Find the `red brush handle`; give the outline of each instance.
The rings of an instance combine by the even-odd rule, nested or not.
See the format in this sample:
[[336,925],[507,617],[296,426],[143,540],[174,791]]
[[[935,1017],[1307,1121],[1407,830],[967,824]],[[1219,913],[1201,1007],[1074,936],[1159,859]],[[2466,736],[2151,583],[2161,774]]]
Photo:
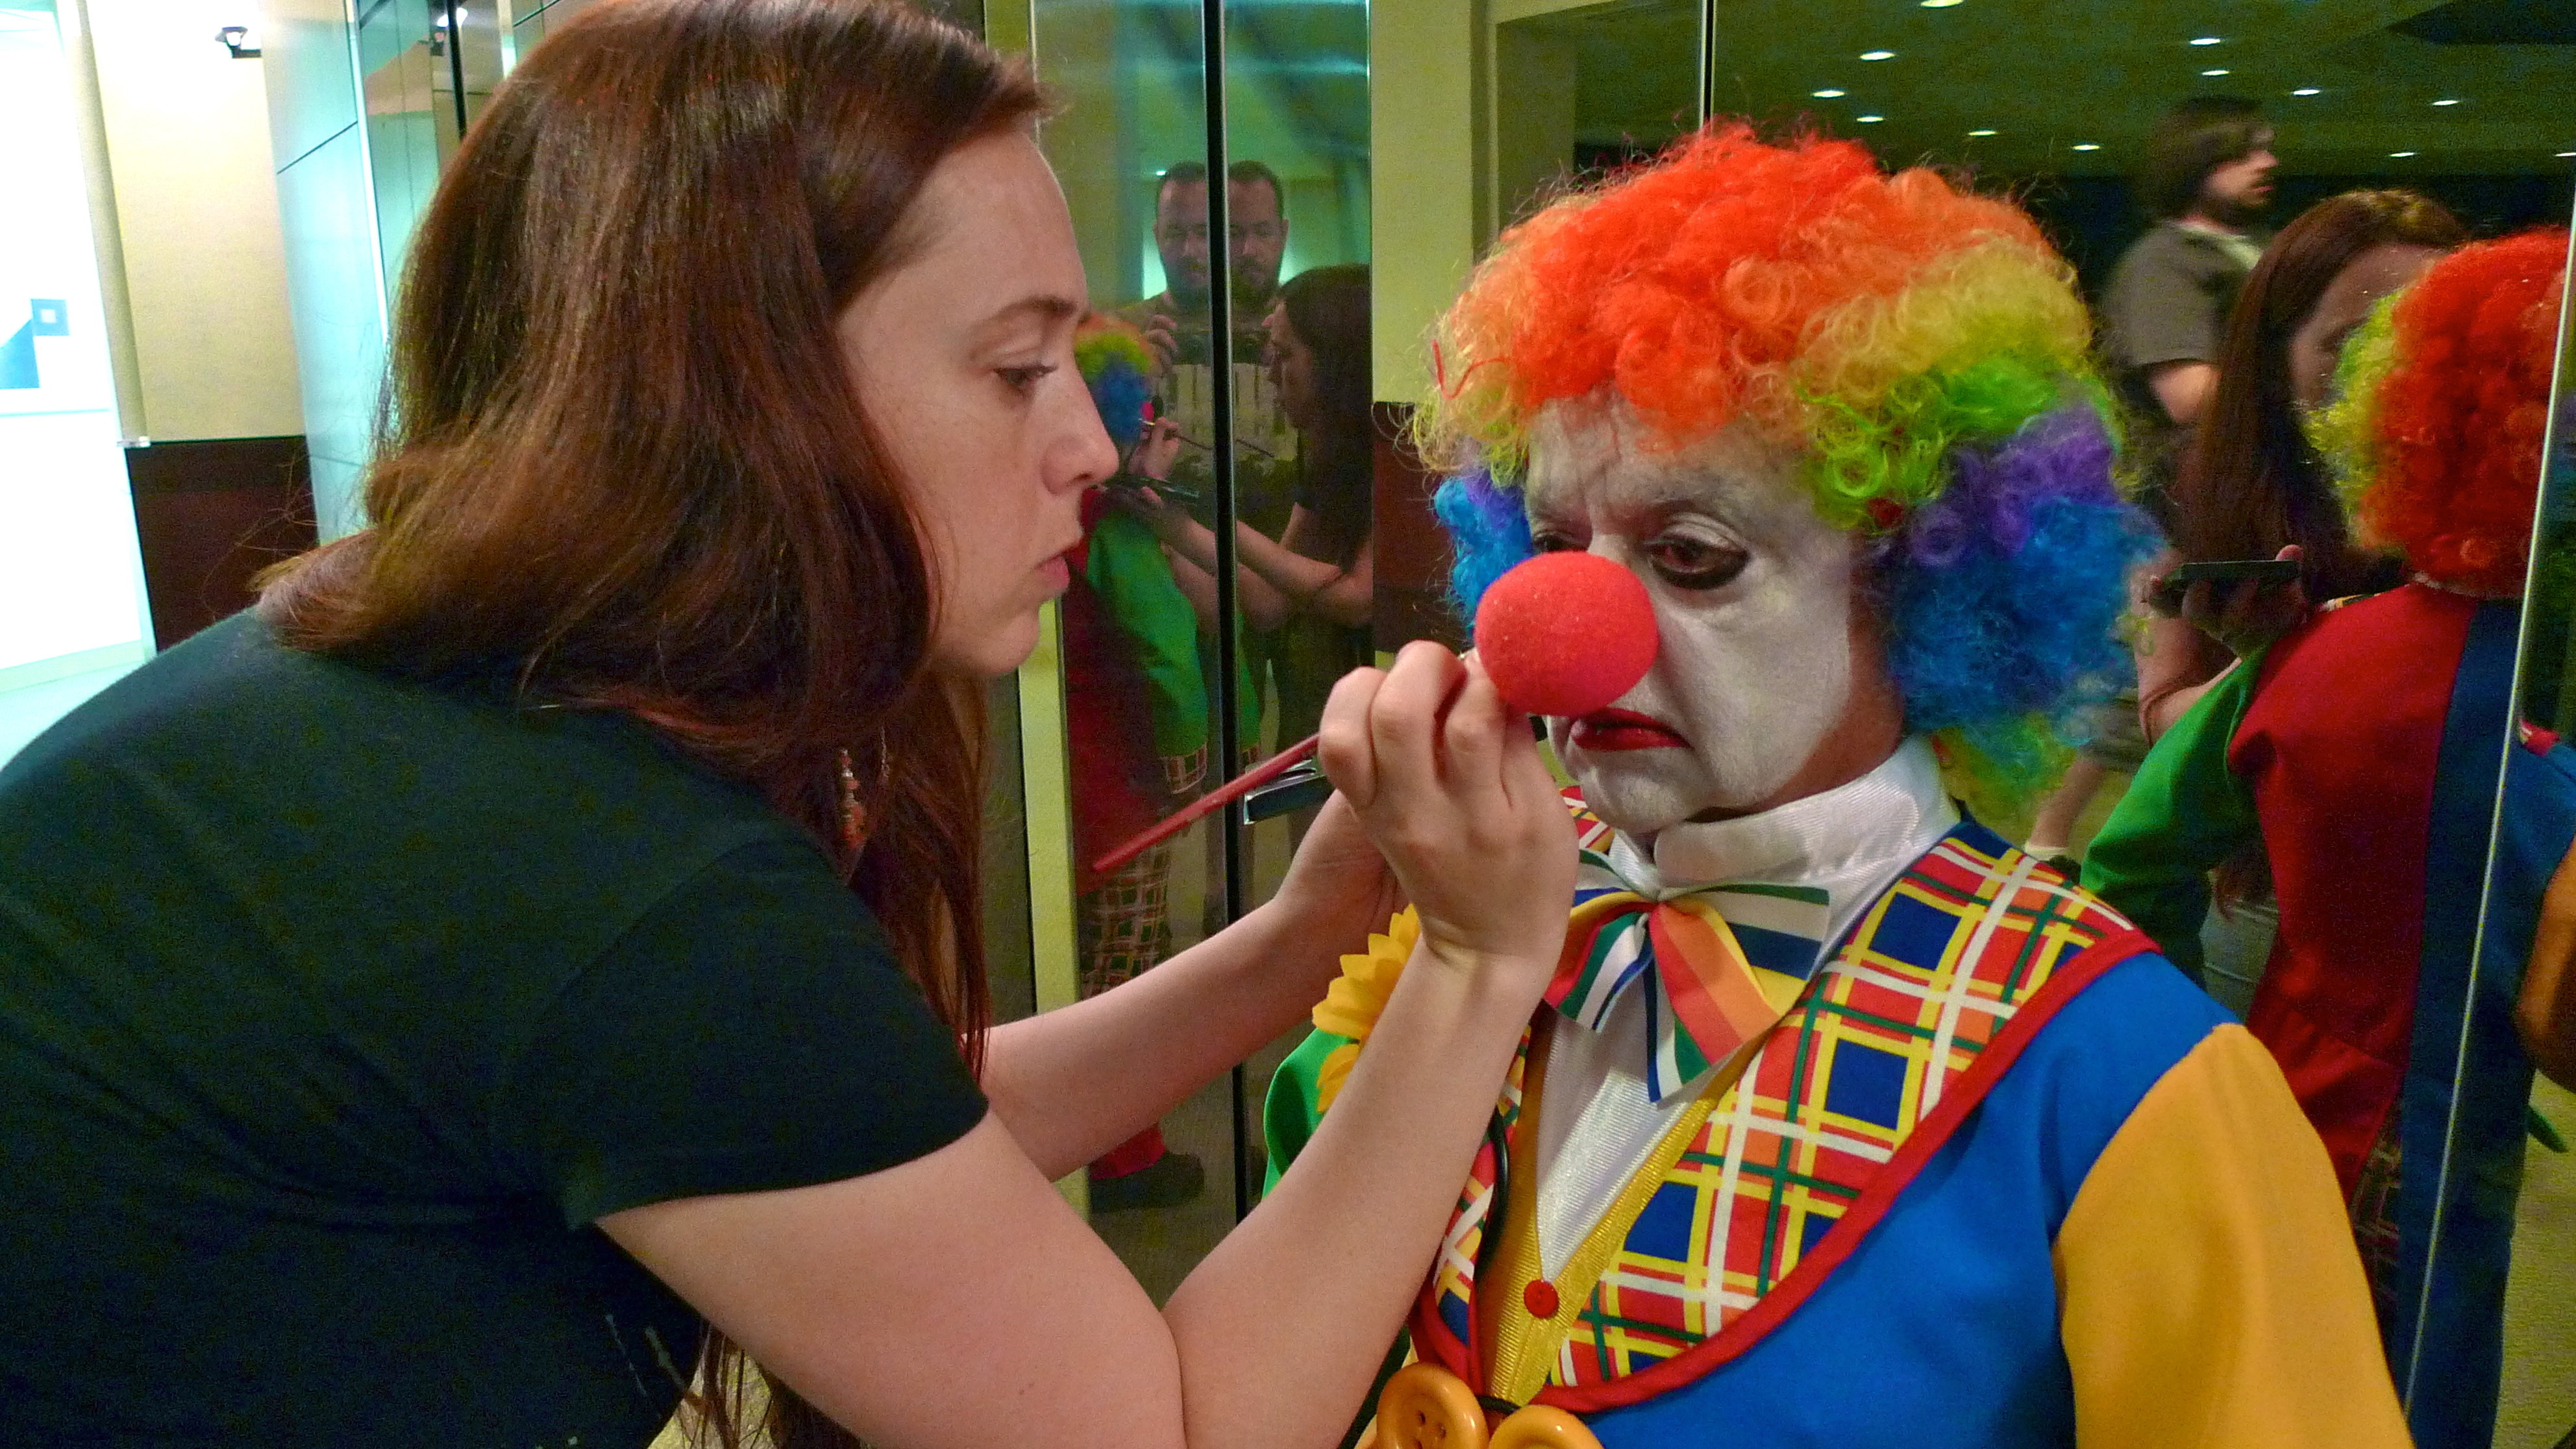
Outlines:
[[1271,781],[1315,753],[1320,736],[1309,736],[1143,831],[1092,862],[1090,868],[1095,875],[1108,874],[1133,860],[1146,850],[1185,829],[1199,819]]

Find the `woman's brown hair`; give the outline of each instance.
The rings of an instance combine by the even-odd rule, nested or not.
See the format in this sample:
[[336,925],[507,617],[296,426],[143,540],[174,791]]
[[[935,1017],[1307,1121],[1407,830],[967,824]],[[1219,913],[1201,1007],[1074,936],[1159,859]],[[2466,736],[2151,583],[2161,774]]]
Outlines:
[[2174,490],[2173,541],[2187,560],[2270,557],[2286,544],[2302,545],[2307,592],[2318,599],[2383,588],[2396,581],[2391,563],[2356,548],[2323,461],[2300,426],[2289,364],[2290,340],[2340,273],[2362,254],[2387,244],[2453,248],[2469,239],[2465,226],[2435,201],[2409,190],[2347,192],[2311,206],[2278,234],[2246,281],[2228,323],[2218,360],[2219,382],[2180,467]]
[[1371,424],[1372,378],[1370,269],[1364,264],[1338,264],[1303,271],[1280,287],[1280,304],[1294,333],[1313,354],[1316,430],[1301,437],[1300,462],[1309,495],[1321,505],[1314,523],[1329,561],[1348,568],[1362,541],[1369,537],[1373,451]]
[[[898,957],[977,1064],[989,1015],[979,916],[981,701],[925,672],[934,585],[911,508],[849,382],[834,319],[918,245],[902,219],[934,166],[960,144],[1028,123],[1042,104],[1028,73],[957,29],[888,0],[610,0],[548,37],[501,86],[453,159],[413,239],[395,322],[386,408],[364,495],[370,527],[281,567],[267,580],[260,610],[288,645],[423,679],[510,680],[525,699],[632,714],[706,766],[752,787],[821,842],[884,926]],[[730,1444],[742,1401],[739,1358],[711,1334],[712,1425]],[[772,1394],[771,1427],[781,1445],[852,1442],[783,1390]],[[845,837],[844,758],[865,830]]]

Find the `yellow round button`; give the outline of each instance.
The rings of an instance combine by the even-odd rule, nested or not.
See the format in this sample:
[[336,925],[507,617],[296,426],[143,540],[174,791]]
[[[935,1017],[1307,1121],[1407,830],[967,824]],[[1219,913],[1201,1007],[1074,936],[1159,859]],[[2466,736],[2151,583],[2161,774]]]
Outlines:
[[1488,1449],[1488,1431],[1483,1411],[1474,1393],[1461,1379],[1436,1364],[1417,1361],[1394,1374],[1380,1394],[1377,1415],[1378,1444],[1384,1449]]
[[1518,1410],[1507,1417],[1494,1430],[1488,1449],[1602,1449],[1600,1442],[1575,1415],[1562,1409],[1544,1405],[1532,1405]]

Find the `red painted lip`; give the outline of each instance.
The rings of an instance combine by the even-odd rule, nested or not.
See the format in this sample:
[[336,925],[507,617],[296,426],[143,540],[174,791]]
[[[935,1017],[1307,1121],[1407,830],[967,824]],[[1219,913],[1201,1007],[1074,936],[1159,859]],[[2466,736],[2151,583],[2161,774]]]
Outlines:
[[1687,742],[1668,726],[1653,718],[1633,711],[1608,708],[1583,717],[1573,726],[1571,741],[1575,747],[1589,752],[1602,753],[1662,748],[1687,748]]

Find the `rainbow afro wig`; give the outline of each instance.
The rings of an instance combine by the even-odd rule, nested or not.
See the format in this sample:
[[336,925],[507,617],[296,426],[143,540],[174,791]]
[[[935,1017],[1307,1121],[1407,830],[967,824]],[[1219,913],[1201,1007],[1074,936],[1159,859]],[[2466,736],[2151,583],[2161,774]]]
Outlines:
[[2413,570],[2441,584],[2485,596],[2508,596],[2521,592],[2530,545],[2569,248],[2568,231],[2548,228],[2462,248],[2439,261],[2375,312],[2348,344],[2339,376],[2341,398],[2317,418],[2317,432],[2367,540],[2402,551]]
[[1137,445],[1145,424],[1145,412],[1152,393],[1152,355],[1140,333],[1130,325],[1106,314],[1092,313],[1077,326],[1074,342],[1076,364],[1090,391],[1105,428],[1123,456]]
[[1798,451],[1821,518],[1865,537],[1864,570],[1912,731],[1932,734],[1958,791],[1976,805],[2004,809],[2047,789],[2082,734],[2088,709],[2126,683],[2129,657],[2118,633],[2130,567],[2154,548],[2154,532],[2118,489],[2116,412],[2090,358],[2090,326],[2070,271],[2023,212],[1920,168],[1886,175],[1860,145],[1815,138],[1768,145],[1738,122],[1714,126],[1596,189],[1565,196],[1505,235],[1435,330],[1436,391],[1416,421],[1425,455],[1453,472],[1436,505],[1457,546],[1452,589],[1469,616],[1485,585],[1532,549],[1518,491],[1533,422],[1550,403],[1615,393],[1665,446],[1681,447],[1739,421]]

